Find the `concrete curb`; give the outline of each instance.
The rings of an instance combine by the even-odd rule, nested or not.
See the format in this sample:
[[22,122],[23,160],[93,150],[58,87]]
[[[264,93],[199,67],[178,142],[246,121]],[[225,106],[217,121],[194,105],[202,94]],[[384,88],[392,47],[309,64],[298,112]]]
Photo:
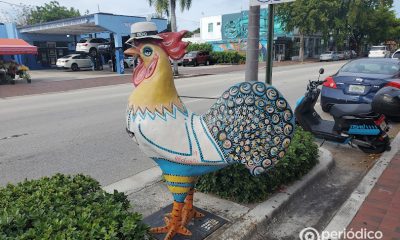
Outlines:
[[312,169],[308,174],[287,188],[285,192],[280,192],[275,194],[265,202],[259,204],[245,215],[241,220],[235,223],[219,236],[219,239],[233,240],[242,239],[246,239],[253,233],[258,225],[267,222],[271,219],[278,213],[304,189],[308,185],[317,180],[325,174],[334,164],[332,156],[330,152],[324,148],[320,148],[319,164]]
[[119,192],[123,192],[128,195],[132,193],[136,192],[148,186],[150,186],[161,180],[162,173],[160,167],[156,166],[141,172],[137,174],[114,183],[104,187],[102,189],[109,193],[113,193],[115,189]]
[[[398,133],[395,139],[391,143],[392,149],[388,152],[383,153],[379,159],[375,164],[371,170],[366,174],[360,183],[350,196],[334,216],[324,231],[331,232],[335,231],[337,232],[345,230],[357,213],[362,204],[372,189],[375,185],[379,178],[387,167],[391,160],[400,149],[400,133]],[[332,240],[338,239],[336,238],[332,238]]]
[[[319,163],[305,176],[300,180],[296,181],[283,192],[276,193],[270,198],[250,210],[245,206],[235,215],[240,218],[231,219],[232,223],[225,228],[208,237],[207,239],[244,239],[252,234],[258,225],[268,221],[280,211],[302,191],[307,186],[321,178],[334,164],[332,156],[330,152],[323,148],[319,148]],[[157,167],[152,168],[128,178],[119,181],[110,185],[103,187],[105,191],[112,193],[114,189],[120,192],[124,192],[128,195],[132,193],[137,192],[147,187],[155,184],[161,180],[161,170]],[[231,209],[236,203],[225,203],[226,199],[219,201],[212,201],[207,203],[208,208],[212,204],[212,209],[219,211],[226,211],[227,205]],[[204,194],[206,198],[215,198]]]

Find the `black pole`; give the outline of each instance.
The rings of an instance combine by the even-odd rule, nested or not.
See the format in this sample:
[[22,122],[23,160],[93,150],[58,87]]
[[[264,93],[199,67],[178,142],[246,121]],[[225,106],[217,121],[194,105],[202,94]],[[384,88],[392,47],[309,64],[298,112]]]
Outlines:
[[270,85],[272,84],[272,75],[273,59],[273,55],[272,53],[273,49],[273,45],[274,25],[274,4],[269,4],[268,7],[268,31],[267,46],[267,50],[266,69],[266,83]]

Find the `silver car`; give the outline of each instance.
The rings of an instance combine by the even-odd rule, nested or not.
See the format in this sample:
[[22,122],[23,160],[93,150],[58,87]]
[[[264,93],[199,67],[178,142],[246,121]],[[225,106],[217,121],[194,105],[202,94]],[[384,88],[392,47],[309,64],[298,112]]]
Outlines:
[[333,51],[328,51],[320,55],[320,61],[334,61],[339,60],[339,58],[337,52]]

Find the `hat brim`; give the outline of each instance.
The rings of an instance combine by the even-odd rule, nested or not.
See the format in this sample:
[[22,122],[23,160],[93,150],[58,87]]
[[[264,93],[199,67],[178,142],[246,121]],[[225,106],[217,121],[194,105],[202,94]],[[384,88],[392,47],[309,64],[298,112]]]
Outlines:
[[136,39],[142,39],[149,38],[156,39],[160,39],[162,40],[163,38],[157,35],[147,35],[149,36],[136,37],[132,37],[128,39],[125,43],[130,43]]

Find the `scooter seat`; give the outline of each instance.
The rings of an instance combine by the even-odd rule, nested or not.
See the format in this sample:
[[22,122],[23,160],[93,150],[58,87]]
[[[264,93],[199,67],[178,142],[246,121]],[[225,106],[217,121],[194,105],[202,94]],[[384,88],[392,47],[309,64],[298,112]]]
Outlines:
[[366,116],[372,115],[374,114],[372,110],[372,108],[370,104],[336,104],[331,107],[330,112],[330,113],[333,117],[338,118],[345,116],[365,117]]

